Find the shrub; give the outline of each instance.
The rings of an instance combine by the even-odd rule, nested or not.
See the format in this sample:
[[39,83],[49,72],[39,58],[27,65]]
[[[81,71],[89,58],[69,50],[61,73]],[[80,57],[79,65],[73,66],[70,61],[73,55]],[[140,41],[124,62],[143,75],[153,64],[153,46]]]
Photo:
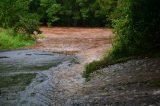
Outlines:
[[38,16],[35,14],[29,14],[23,17],[20,17],[19,23],[18,21],[14,26],[15,31],[25,33],[31,34],[35,31],[39,32],[39,16]]

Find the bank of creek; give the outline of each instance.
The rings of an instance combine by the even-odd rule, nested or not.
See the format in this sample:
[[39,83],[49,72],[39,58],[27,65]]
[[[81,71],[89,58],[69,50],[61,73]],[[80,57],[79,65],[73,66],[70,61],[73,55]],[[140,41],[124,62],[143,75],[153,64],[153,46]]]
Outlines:
[[137,59],[128,61],[124,63],[116,64],[97,71],[93,74],[91,81],[86,82],[82,76],[84,69],[85,64],[95,60],[99,60],[105,53],[105,52],[111,48],[111,44],[113,39],[112,30],[103,28],[41,28],[41,30],[45,36],[43,39],[38,39],[37,44],[20,50],[4,51],[0,51],[0,106],[160,106],[160,58],[153,58]]

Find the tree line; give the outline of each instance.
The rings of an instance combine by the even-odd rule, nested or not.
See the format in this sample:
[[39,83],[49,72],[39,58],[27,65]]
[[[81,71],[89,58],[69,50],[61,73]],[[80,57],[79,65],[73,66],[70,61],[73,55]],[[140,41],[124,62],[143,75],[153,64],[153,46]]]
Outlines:
[[117,5],[117,6],[112,13],[110,17],[112,21],[112,25],[114,34],[116,35],[113,43],[112,48],[103,59],[99,61],[95,61],[87,65],[86,66],[86,70],[83,75],[89,80],[90,78],[90,74],[96,70],[106,67],[109,65],[117,63],[126,61],[130,59],[136,58],[140,58],[159,57],[160,55],[160,1],[158,0],[118,0]]
[[110,23],[106,21],[106,17],[107,17],[114,7],[116,3],[114,2],[118,0],[33,0],[30,4],[30,10],[34,13],[38,13],[41,17],[41,21],[43,25],[54,26],[102,26],[109,25]]
[[113,10],[116,6],[117,0],[1,0],[0,3],[0,27],[5,27],[3,28],[11,27],[15,29],[16,30],[27,30],[25,31],[31,33],[35,30],[37,30],[39,25],[48,26],[73,26],[94,27],[98,27],[111,26],[111,21],[109,17]]

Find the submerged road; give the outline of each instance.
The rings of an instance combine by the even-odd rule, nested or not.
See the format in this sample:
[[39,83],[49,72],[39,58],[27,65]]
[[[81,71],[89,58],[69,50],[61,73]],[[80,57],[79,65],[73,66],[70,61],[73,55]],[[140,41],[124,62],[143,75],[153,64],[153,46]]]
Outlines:
[[78,93],[80,91],[84,81],[82,77],[83,70],[85,64],[91,61],[100,59],[104,54],[111,46],[112,38],[112,29],[96,28],[41,28],[42,34],[46,37],[37,40],[37,44],[33,46],[23,50],[7,51],[0,52],[0,105],[5,106],[23,106],[21,105],[28,106],[46,106],[55,105],[53,106],[69,105],[71,97]]

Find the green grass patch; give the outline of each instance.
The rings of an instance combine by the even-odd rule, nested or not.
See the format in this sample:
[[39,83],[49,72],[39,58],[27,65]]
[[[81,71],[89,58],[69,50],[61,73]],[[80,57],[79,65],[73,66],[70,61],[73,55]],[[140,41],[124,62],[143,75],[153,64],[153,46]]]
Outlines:
[[35,39],[30,35],[27,34],[17,33],[10,29],[0,29],[0,50],[3,50],[14,49],[22,47],[29,46],[35,43]]
[[32,79],[36,77],[36,74],[18,74],[20,75],[10,76],[1,76],[0,79],[0,88],[4,88],[14,86],[26,86],[31,83]]
[[94,61],[90,63],[85,66],[85,71],[83,73],[83,77],[85,77],[87,82],[88,81],[91,79],[91,74],[97,70],[104,68],[110,65],[112,65],[118,63],[122,63],[135,58],[137,57],[125,57],[117,59],[114,59],[108,56],[106,57],[105,57],[102,59],[98,61]]

